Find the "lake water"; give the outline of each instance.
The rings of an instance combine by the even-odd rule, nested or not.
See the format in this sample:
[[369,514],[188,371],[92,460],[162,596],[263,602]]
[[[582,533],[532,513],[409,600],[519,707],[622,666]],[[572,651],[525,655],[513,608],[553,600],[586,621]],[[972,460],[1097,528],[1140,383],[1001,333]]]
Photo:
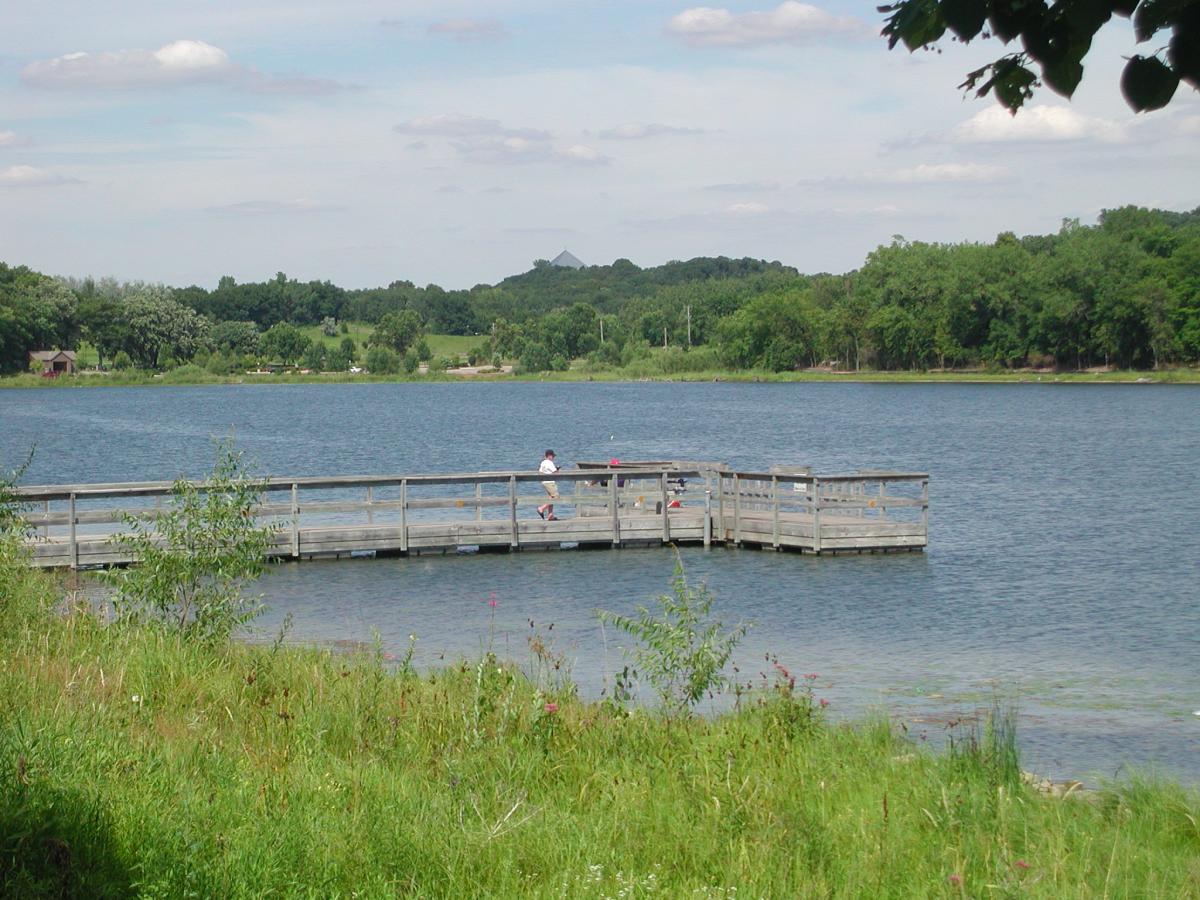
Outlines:
[[[535,467],[547,446],[556,449],[560,463],[607,457],[713,459],[754,468],[781,463],[808,464],[819,474],[883,467],[931,472],[930,546],[924,554],[824,558],[734,549],[685,549],[681,556],[691,581],[708,580],[721,619],[754,623],[737,659],[742,678],[756,678],[770,652],[795,673],[817,673],[816,690],[842,716],[884,707],[918,736],[943,737],[947,719],[988,706],[994,696],[1016,699],[1025,766],[1055,776],[1112,777],[1147,768],[1200,784],[1200,570],[1200,388],[1156,385],[587,384],[483,383],[168,387],[0,391],[0,464],[10,467],[37,445],[26,483],[144,480],[203,474],[212,463],[211,435],[233,435],[265,475],[416,473]],[[258,624],[266,640],[291,616],[293,641],[344,644],[369,641],[377,629],[387,651],[401,656],[415,633],[420,664],[474,657],[487,647],[527,664],[530,623],[564,652],[584,693],[595,697],[622,662],[617,635],[601,633],[594,610],[630,611],[668,589],[674,560],[669,549],[612,552],[540,552],[283,564],[260,584],[270,609]]]

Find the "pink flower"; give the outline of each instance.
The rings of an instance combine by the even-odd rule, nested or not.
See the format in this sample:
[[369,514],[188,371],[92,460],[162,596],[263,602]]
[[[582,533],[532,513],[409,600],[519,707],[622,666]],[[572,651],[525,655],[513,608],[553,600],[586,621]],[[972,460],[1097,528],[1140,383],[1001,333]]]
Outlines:
[[948,882],[952,885],[956,886],[961,885],[963,880],[961,875],[954,873],[948,876]]
[[488,602],[489,607],[494,609],[498,607],[498,601],[494,599],[490,599]]
[[830,705],[830,701],[822,697],[819,702],[820,708],[824,709]]
[[544,704],[544,711],[548,714],[555,714],[558,710],[558,704],[552,702],[548,702]]
[[1030,864],[1023,859],[1019,859],[1014,862],[1015,867],[1023,870],[1027,870],[1030,868]]
[[815,673],[809,673],[802,676],[807,680],[816,680],[819,676]]

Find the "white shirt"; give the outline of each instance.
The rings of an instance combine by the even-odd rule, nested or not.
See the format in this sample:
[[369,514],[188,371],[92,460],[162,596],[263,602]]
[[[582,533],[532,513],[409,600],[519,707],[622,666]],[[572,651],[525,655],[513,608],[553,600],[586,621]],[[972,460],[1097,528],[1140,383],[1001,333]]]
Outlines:
[[539,471],[541,474],[552,475],[559,469],[551,458],[544,458],[539,467]]

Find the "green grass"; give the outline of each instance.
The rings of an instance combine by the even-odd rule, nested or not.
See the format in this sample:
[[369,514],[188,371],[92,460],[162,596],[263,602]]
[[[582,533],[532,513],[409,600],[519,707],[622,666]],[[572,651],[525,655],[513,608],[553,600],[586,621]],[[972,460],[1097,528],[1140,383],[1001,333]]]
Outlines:
[[326,336],[319,325],[303,326],[297,326],[300,331],[312,341],[321,341],[330,346],[338,345],[344,337],[351,337],[359,348],[363,347],[373,331],[375,327],[367,323],[347,322],[348,334],[343,334],[340,329],[340,322],[336,336]]
[[[485,342],[486,338],[478,336],[468,336],[428,334],[424,336],[434,356],[448,356],[465,355],[472,349]],[[354,339],[359,348],[363,347],[374,330],[374,326],[365,323],[347,322],[348,335],[344,335],[339,331],[335,337],[328,337],[322,333],[320,326],[300,326],[300,331],[312,340],[322,340],[328,345],[338,344],[344,336],[348,336]]]
[[1195,896],[1200,889],[1200,799],[1167,783],[1131,782],[1085,799],[1051,800],[1020,783],[1006,738],[940,755],[906,744],[883,721],[831,726],[802,693],[767,692],[721,718],[668,720],[642,709],[629,714],[580,700],[535,659],[526,672],[490,658],[420,674],[373,651],[350,655],[285,646],[203,645],[154,628],[105,625],[88,611],[52,612],[62,588],[0,554],[0,896],[199,896],[640,897]]

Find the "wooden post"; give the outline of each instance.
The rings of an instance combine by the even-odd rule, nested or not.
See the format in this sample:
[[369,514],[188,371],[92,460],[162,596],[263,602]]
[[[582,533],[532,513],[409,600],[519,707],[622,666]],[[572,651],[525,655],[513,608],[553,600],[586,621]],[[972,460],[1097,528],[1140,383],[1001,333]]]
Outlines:
[[741,542],[741,526],[740,517],[741,497],[740,478],[738,474],[734,472],[733,476],[734,510],[734,541],[735,545],[740,546]]
[[772,475],[771,490],[773,509],[773,548],[778,550],[780,545],[780,500],[778,490],[778,479],[776,475]]
[[819,478],[814,477],[810,486],[812,491],[810,502],[812,506],[813,514],[813,549],[815,553],[819,554],[822,548],[821,543],[821,504],[820,485]]
[[[49,525],[47,520],[43,525],[43,539],[48,541],[49,537]],[[50,500],[44,500],[44,514],[48,520],[50,510]]]
[[482,521],[482,506],[481,502],[482,498],[482,482],[477,482],[475,486],[476,519],[477,522]]
[[922,532],[927,544],[928,540],[929,497],[929,484],[928,479],[924,479],[921,483],[922,490],[921,494],[922,505],[921,516]]
[[76,529],[76,496],[75,492],[70,492],[68,502],[69,532],[69,541],[70,545],[69,556],[69,564],[71,569],[74,570],[78,568],[78,549]]
[[511,529],[510,546],[513,549],[519,549],[519,536],[517,516],[517,504],[518,500],[517,489],[517,484],[515,475],[510,475],[509,489],[510,499],[510,525]]
[[408,543],[407,506],[407,479],[402,479],[400,485],[400,550],[403,554],[408,552]]
[[667,473],[663,472],[660,476],[660,485],[662,524],[662,540],[664,544],[670,543],[669,505]]
[[299,558],[299,515],[298,484],[293,482],[291,486],[291,513],[292,517],[291,530],[291,554],[293,558]]
[[712,533],[712,491],[710,487],[706,487],[703,528],[703,546],[707,549],[711,547]]
[[724,487],[725,482],[723,473],[718,472],[716,476],[717,489],[718,517],[718,530],[719,538],[723,543],[727,538],[726,525],[724,517],[724,496],[725,492]]
[[612,547],[617,548],[621,547],[619,505],[619,501],[618,480],[614,473],[610,475],[609,484],[609,501],[611,517],[612,541]]
[[372,503],[373,505],[373,485],[368,485],[366,493],[367,513],[368,525],[373,525],[374,523]]

